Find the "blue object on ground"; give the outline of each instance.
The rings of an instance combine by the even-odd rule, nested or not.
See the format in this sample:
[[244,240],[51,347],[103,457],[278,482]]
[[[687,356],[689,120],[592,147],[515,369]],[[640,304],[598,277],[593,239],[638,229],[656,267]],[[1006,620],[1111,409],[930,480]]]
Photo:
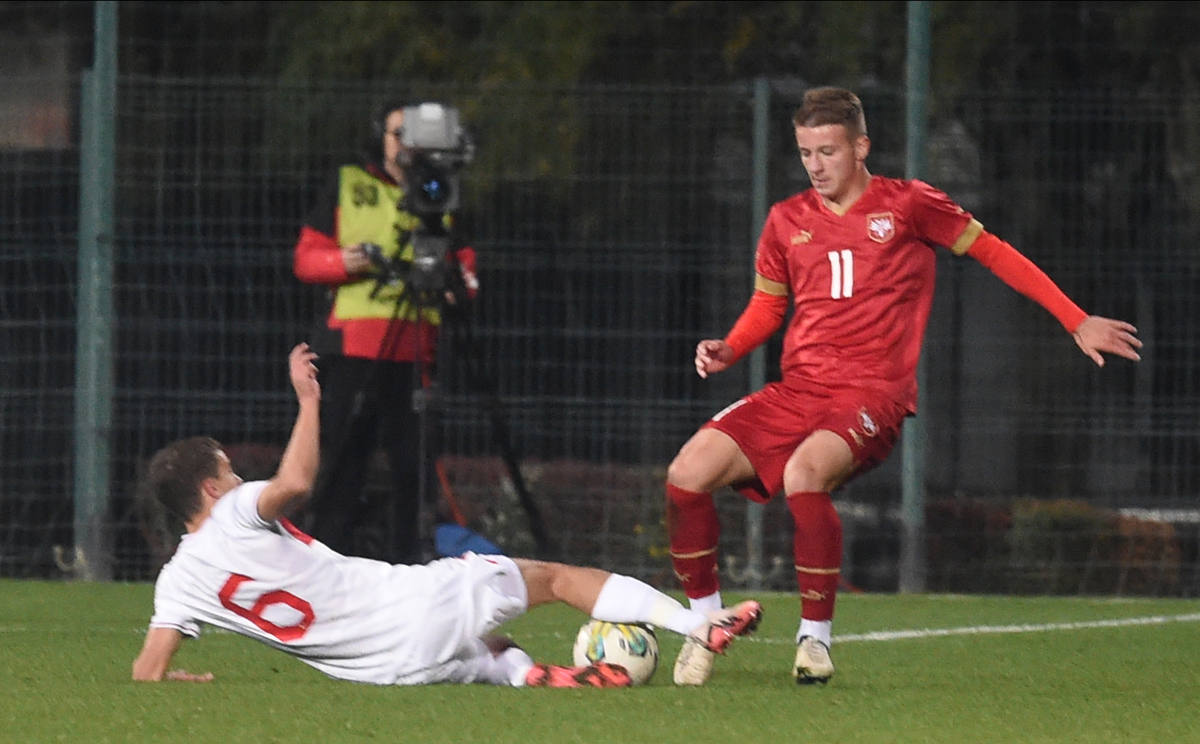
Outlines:
[[468,552],[484,555],[502,555],[503,551],[493,543],[477,533],[457,524],[447,523],[437,525],[435,532],[435,547],[439,555],[446,557],[456,557]]

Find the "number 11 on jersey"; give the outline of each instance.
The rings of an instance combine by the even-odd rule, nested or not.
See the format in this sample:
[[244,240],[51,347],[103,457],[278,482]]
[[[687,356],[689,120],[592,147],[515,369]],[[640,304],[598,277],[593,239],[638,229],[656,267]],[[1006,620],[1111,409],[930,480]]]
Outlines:
[[839,252],[831,251],[827,253],[831,266],[831,298],[836,299],[842,299],[851,297],[853,293],[853,258],[852,253],[848,248]]

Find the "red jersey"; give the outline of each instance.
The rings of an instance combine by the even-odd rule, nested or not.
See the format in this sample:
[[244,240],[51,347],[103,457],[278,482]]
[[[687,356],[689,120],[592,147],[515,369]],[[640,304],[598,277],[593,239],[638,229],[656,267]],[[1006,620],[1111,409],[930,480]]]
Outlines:
[[763,277],[790,287],[793,315],[786,330],[781,363],[783,382],[798,381],[836,391],[855,388],[870,388],[887,393],[912,412],[916,412],[918,360],[931,307],[935,283],[935,246],[953,246],[973,218],[941,191],[922,182],[873,176],[864,194],[842,216],[832,212],[812,188],[772,206],[757,248],[756,272]]

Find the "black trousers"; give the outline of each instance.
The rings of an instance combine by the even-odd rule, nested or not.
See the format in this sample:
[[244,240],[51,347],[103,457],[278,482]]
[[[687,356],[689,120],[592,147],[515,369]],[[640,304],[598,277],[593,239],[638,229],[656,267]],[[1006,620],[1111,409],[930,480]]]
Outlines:
[[[414,409],[413,390],[420,383],[415,364],[325,355],[318,360],[318,379],[322,388],[321,415],[321,466],[303,524],[307,532],[339,553],[401,563],[420,563],[429,555],[420,523],[423,509],[419,492],[424,464],[425,505],[436,481],[433,465],[438,444],[431,421],[423,421]],[[366,489],[372,459],[380,448],[385,455],[390,473],[390,493]],[[427,430],[425,464],[420,461],[422,423]]]

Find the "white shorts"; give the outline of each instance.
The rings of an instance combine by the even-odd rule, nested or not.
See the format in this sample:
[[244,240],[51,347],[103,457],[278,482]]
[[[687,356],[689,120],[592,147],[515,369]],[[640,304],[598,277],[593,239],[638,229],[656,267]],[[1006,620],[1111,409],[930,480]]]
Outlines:
[[401,685],[437,683],[441,682],[511,684],[511,670],[498,664],[481,639],[499,626],[524,614],[528,607],[527,588],[519,568],[509,557],[468,553],[460,557],[440,559],[425,566],[423,586],[426,614],[410,627],[419,633],[416,655],[394,682]]

